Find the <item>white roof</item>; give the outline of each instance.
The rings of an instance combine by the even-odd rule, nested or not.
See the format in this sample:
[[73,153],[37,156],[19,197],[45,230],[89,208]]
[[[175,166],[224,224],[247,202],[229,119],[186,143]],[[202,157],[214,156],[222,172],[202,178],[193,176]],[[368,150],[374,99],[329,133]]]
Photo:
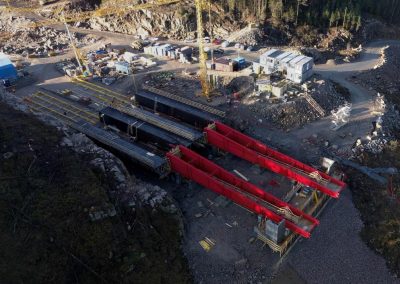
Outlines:
[[279,61],[292,54],[292,52],[285,52],[281,54],[277,57],[276,56],[277,61],[278,59]]
[[129,56],[138,56],[138,55],[131,52],[125,52],[124,55]]
[[306,57],[302,55],[300,55],[296,57],[290,61],[290,64],[296,65],[298,63]]
[[292,60],[293,59],[299,55],[293,53],[292,54],[288,56],[282,60],[281,61],[282,63],[286,63]]
[[276,51],[278,50],[275,49],[271,49],[263,53],[263,55],[267,56],[275,52]]
[[268,56],[277,51],[276,49],[272,49],[268,51],[261,55],[264,56]]
[[298,63],[298,64],[303,65],[313,60],[314,59],[310,57],[306,57],[304,58],[299,62]]
[[0,66],[4,66],[12,64],[11,60],[10,60],[6,54],[2,53],[0,53]]

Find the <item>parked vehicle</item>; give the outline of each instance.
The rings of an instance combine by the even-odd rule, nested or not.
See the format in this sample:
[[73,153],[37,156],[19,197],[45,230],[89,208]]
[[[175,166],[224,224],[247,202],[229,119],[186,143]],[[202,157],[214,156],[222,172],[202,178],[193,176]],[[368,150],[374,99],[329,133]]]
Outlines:
[[216,45],[220,45],[222,42],[222,40],[217,38],[215,39],[214,39],[212,43]]
[[250,52],[253,51],[254,51],[254,47],[252,46],[248,46],[246,50]]
[[213,50],[214,54],[224,54],[224,50],[219,48]]
[[224,48],[225,48],[229,47],[230,43],[229,41],[226,41],[222,42],[221,46]]

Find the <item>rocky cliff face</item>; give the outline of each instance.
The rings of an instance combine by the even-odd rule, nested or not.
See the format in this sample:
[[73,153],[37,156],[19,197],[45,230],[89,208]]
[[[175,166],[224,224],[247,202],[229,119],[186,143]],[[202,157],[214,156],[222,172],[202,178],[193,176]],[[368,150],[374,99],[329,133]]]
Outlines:
[[[160,36],[177,39],[182,39],[188,37],[194,37],[196,33],[196,13],[195,8],[190,5],[170,5],[147,10],[130,11],[122,15],[113,15],[93,18],[86,22],[82,22],[76,23],[77,26],[99,30],[117,32],[128,34],[136,34],[142,36]],[[213,34],[217,36],[225,36],[241,27],[242,23],[236,22],[228,16],[216,6],[212,12],[212,21],[211,25],[213,30]],[[204,14],[204,25],[206,35],[210,30],[210,23],[208,19],[208,14]]]
[[90,28],[97,30],[101,30],[124,33],[127,34],[135,34],[143,36],[158,35],[166,36],[174,38],[180,38],[187,35],[187,30],[194,30],[195,27],[191,26],[190,23],[185,22],[184,18],[176,17],[175,12],[165,13],[156,13],[148,10],[146,11],[139,11],[130,13],[122,17],[111,16],[107,17],[99,17],[92,19],[86,24]]
[[[130,175],[122,162],[111,153],[99,147],[84,135],[72,132],[58,121],[45,115],[32,116],[22,100],[0,89],[0,170],[2,178],[0,185],[0,249],[3,253],[0,268],[3,283],[14,283],[30,281],[34,283],[67,283],[71,282],[90,283],[168,283],[190,283],[190,277],[185,259],[181,251],[181,243],[183,227],[180,211],[166,191],[159,187],[141,181]],[[33,275],[30,271],[40,271]]]

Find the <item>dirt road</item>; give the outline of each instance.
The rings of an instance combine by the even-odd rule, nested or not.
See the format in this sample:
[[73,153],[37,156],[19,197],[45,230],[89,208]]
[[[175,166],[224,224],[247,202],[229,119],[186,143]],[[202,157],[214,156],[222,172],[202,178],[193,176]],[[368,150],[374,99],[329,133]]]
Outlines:
[[[356,74],[373,68],[381,62],[381,49],[387,45],[394,44],[400,44],[400,41],[381,40],[373,42],[367,45],[357,61],[350,63],[335,65],[325,64],[315,65],[315,72],[326,78],[338,83],[349,90],[351,97],[352,109],[349,123],[337,131],[331,131],[332,124],[330,116],[310,124],[303,128],[292,131],[291,134],[295,136],[299,139],[304,139],[314,134],[323,137],[339,147],[348,146],[353,143],[357,137],[365,137],[371,129],[372,121],[377,118],[372,114],[374,99],[376,95],[375,91],[368,90],[359,85],[355,84],[348,79],[352,76]],[[348,137],[343,138],[344,134]]]

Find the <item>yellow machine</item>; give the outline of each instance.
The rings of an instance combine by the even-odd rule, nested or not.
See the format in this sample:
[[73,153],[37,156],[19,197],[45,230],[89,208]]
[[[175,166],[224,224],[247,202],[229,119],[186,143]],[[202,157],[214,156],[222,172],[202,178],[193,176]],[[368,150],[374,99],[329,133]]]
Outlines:
[[200,80],[202,88],[202,93],[207,99],[208,101],[210,98],[210,88],[207,75],[207,69],[206,65],[207,55],[204,51],[204,37],[203,20],[202,15],[203,9],[205,6],[205,0],[195,0],[196,7],[197,27],[197,37],[199,49],[199,53],[200,75]]

